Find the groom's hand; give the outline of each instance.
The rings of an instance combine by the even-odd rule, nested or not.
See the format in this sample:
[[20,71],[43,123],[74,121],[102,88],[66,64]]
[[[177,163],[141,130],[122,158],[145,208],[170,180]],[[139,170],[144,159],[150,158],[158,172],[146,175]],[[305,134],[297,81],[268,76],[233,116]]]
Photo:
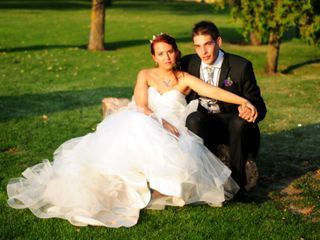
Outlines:
[[240,105],[238,108],[239,113],[239,117],[240,117],[245,120],[249,122],[255,122],[256,119],[258,115],[257,111],[254,107],[254,109],[248,108],[250,107]]

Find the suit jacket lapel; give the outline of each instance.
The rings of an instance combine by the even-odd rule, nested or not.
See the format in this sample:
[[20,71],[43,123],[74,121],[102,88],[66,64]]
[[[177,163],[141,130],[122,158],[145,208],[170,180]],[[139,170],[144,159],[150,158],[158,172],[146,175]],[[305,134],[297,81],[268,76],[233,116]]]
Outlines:
[[[186,70],[187,70],[188,73],[196,77],[200,78],[200,69],[201,61],[199,57],[195,54],[194,53],[191,57]],[[192,90],[190,94],[186,97],[186,99],[188,103],[192,100],[196,99],[200,96],[197,93]]]
[[222,63],[220,75],[219,80],[218,86],[221,87],[223,86],[223,83],[225,79],[227,79],[228,74],[230,70],[229,59],[229,58],[228,54],[224,52],[224,56],[223,63]]
[[190,71],[192,75],[196,76],[196,77],[200,78],[200,70],[201,62],[200,58],[196,55],[194,59],[194,63],[191,65],[192,67],[191,71]]

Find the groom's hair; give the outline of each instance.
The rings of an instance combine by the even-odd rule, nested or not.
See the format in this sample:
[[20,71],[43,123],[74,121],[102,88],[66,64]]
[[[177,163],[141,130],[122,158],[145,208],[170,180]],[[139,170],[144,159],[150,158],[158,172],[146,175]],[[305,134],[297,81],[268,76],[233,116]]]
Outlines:
[[209,21],[201,21],[197,23],[196,23],[193,28],[192,31],[192,40],[195,36],[200,35],[209,35],[211,36],[213,40],[217,40],[218,37],[220,37],[220,35],[219,31],[217,27],[213,22]]
[[174,51],[175,51],[176,59],[176,61],[177,65],[180,61],[181,53],[177,46],[175,38],[171,37],[171,36],[165,33],[160,33],[162,34],[157,35],[156,34],[152,40],[150,40],[150,51],[153,56],[155,53],[154,48],[154,44],[159,42],[163,42],[168,44],[172,46]]

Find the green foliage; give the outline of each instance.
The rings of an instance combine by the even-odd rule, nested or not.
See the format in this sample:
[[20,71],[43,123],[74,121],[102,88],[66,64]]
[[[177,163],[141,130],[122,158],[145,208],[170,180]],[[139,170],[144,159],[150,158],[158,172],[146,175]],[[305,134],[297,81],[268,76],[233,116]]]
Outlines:
[[231,10],[231,15],[237,19],[241,19],[242,23],[243,31],[243,35],[247,41],[251,33],[255,33],[256,36],[259,41],[264,42],[267,40],[265,32],[267,20],[268,16],[265,13],[266,9],[266,5],[269,1],[266,2],[257,0],[247,1],[236,0],[233,4]]
[[319,17],[315,11],[318,7],[315,0],[278,0],[272,1],[262,0],[264,1],[256,0],[235,0],[232,6],[231,12],[234,18],[242,20],[242,25],[244,30],[243,33],[247,40],[251,32],[256,33],[259,39],[265,42],[271,33],[277,34],[280,39],[290,27],[296,27],[300,29],[301,35],[304,39],[311,43],[318,43],[320,38],[320,30]]
[[309,12],[311,12],[311,14],[306,14],[302,16],[299,20],[298,25],[299,23],[300,32],[302,36],[307,42],[311,44],[313,43],[319,46],[320,42],[320,1],[315,0],[311,0],[311,4],[313,7],[312,11],[309,8]]

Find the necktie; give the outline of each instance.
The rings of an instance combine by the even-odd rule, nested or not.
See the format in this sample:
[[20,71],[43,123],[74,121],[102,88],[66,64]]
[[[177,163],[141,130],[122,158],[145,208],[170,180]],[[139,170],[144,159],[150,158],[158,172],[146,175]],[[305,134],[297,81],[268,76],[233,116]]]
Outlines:
[[208,83],[212,85],[214,84],[213,79],[213,70],[214,70],[212,66],[207,66],[207,71],[208,77],[207,75]]
[[[213,99],[205,97],[200,97],[200,104],[209,111],[209,112],[214,113],[220,112],[219,106],[216,99]],[[207,83],[211,85],[215,85],[214,82],[214,78],[213,80],[214,74],[214,70],[213,66],[208,66],[206,67],[207,73]]]

